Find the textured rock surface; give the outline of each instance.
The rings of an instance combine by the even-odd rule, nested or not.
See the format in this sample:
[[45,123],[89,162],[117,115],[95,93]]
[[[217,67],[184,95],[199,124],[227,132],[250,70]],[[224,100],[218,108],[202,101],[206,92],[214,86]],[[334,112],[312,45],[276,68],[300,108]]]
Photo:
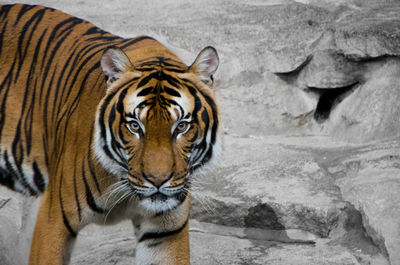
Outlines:
[[[220,1],[166,0],[161,2],[122,0],[117,3],[106,1],[64,1],[39,0],[35,2],[57,8],[88,20],[108,31],[127,37],[148,34],[163,42],[190,64],[199,50],[207,45],[214,45],[220,54],[221,64],[216,76],[225,129],[225,150],[219,166],[214,172],[198,177],[193,192],[194,197],[191,225],[192,264],[325,264],[400,265],[400,145],[400,105],[399,18],[400,2],[347,0],[335,1],[306,0],[302,1],[278,0]],[[128,221],[111,227],[87,226],[79,236],[72,252],[71,264],[132,264],[135,242],[131,225]],[[30,236],[37,203],[0,187],[0,263],[5,265],[26,264]]]
[[363,217],[365,228],[373,239],[382,249],[386,251],[392,261],[392,264],[399,264],[400,259],[400,255],[399,251],[400,247],[400,198],[399,194],[400,188],[400,165],[399,160],[400,148],[399,141],[388,141],[378,149],[370,146],[362,149],[356,154],[351,156],[345,160],[341,167],[332,169],[332,173],[338,176],[337,183],[341,190],[345,200],[353,204],[361,213]]
[[11,191],[4,187],[0,186],[0,264],[8,265],[27,264],[31,237],[35,223],[37,209],[39,201],[32,198],[26,197],[18,193]]

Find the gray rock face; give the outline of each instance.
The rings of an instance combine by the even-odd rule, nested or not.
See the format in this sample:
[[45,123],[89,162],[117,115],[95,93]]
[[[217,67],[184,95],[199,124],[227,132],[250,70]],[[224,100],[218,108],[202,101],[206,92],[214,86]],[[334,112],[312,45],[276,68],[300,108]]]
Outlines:
[[[398,233],[398,209],[398,172],[397,168],[399,148],[398,141],[391,141],[381,145],[363,146],[349,146],[345,143],[322,137],[284,138],[279,137],[253,140],[226,136],[227,144],[226,156],[217,172],[201,177],[193,195],[195,199],[193,203],[192,218],[205,222],[251,228],[259,228],[271,230],[288,229],[295,229],[306,232],[301,239],[308,240],[314,236],[316,241],[324,239],[331,245],[346,247],[359,260],[365,260],[359,264],[379,264],[388,255],[392,263],[397,265]],[[273,240],[287,243],[294,239],[276,235]],[[381,224],[388,222],[382,229]],[[368,191],[374,187],[375,192]],[[242,150],[235,154],[234,150]],[[375,177],[364,176],[368,174]]]
[[[319,0],[290,1],[282,0],[219,1],[167,0],[155,4],[129,0],[121,0],[116,4],[110,1],[70,1],[66,4],[59,1],[42,0],[36,1],[88,20],[106,30],[127,37],[145,34],[153,36],[168,46],[190,64],[199,50],[210,44],[217,48],[221,61],[216,77],[225,134],[225,149],[215,171],[197,177],[193,190],[193,205],[190,227],[192,264],[323,264],[400,265],[400,103],[399,19],[400,3],[395,1]],[[0,263],[5,265],[26,264],[37,203],[0,187]],[[80,234],[72,251],[71,264],[133,264],[135,241],[130,221],[112,227],[88,226]]]
[[344,51],[344,53],[361,59],[366,58],[385,56],[396,56],[400,55],[400,48],[398,44],[400,40],[400,34],[398,30],[400,23],[400,19],[398,15],[400,8],[399,3],[387,3],[383,4],[376,3],[371,6],[364,7],[363,10],[352,12],[345,12],[341,15],[340,19],[336,21],[335,26],[336,30],[335,37],[337,48]]
[[365,229],[381,249],[385,250],[392,261],[392,264],[399,264],[400,258],[399,248],[400,246],[400,198],[399,194],[400,188],[400,168],[398,152],[400,146],[398,141],[388,141],[377,150],[376,146],[364,148],[358,153],[347,158],[340,168],[332,168],[332,173],[338,176],[337,181],[338,185],[341,189],[344,199],[350,202],[359,210],[363,217]]
[[11,191],[4,187],[0,186],[0,258],[1,264],[8,265],[27,264],[28,260],[31,237],[35,223],[37,210],[39,201],[30,197],[26,197],[18,193]]

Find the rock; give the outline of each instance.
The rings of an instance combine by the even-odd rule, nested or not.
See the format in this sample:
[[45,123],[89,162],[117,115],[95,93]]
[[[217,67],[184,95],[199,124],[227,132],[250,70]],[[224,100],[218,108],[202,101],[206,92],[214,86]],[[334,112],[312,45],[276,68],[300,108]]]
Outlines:
[[[352,147],[343,142],[336,142],[329,138],[322,138],[313,137],[296,139],[287,137],[283,138],[275,137],[253,139],[249,138],[225,137],[227,149],[219,170],[213,174],[198,177],[198,183],[194,185],[192,217],[198,221],[230,226],[274,230],[297,229],[313,235],[318,239],[326,238],[332,240],[332,244],[341,245],[353,250],[358,249],[365,255],[364,260],[368,260],[377,255],[382,262],[385,260],[386,247],[383,246],[370,235],[369,231],[365,232],[365,221],[368,217],[364,214],[358,214],[360,209],[347,202],[353,202],[342,196],[342,189],[347,186],[337,185],[337,171],[341,170],[346,164],[346,154],[352,154],[357,147]],[[275,241],[288,242],[276,235]],[[400,245],[394,242],[393,247],[399,249]],[[375,198],[387,196],[377,193]],[[390,228],[399,231],[393,223]],[[396,191],[400,191],[397,186],[392,188]],[[347,179],[343,172],[343,180]],[[388,197],[395,197],[393,193]],[[370,158],[365,157],[365,162]]]
[[[289,139],[276,138],[262,139],[230,137],[226,136],[225,141],[226,147],[224,160],[220,164],[216,172],[196,178],[193,195],[194,199],[192,217],[201,221],[217,223],[232,226],[276,229],[291,228],[302,229],[324,237],[328,235],[345,204],[340,197],[340,192],[333,184],[333,179],[326,175],[314,160],[313,154],[305,150],[297,150],[288,146]],[[208,213],[207,204],[214,210]],[[324,142],[323,138],[312,140]]]
[[1,264],[8,265],[28,264],[28,261],[31,237],[35,223],[37,210],[39,201],[32,197],[26,197],[0,185],[0,256]]
[[375,147],[362,149],[356,154],[346,159],[343,164],[346,167],[340,171],[334,172],[340,176],[337,181],[345,200],[353,204],[358,211],[362,214],[364,225],[368,233],[377,245],[389,256],[392,265],[400,265],[400,256],[399,252],[400,246],[400,199],[399,195],[400,187],[400,168],[399,157],[400,145],[398,141],[389,141],[379,149]]
[[[216,235],[207,231],[208,225],[202,224],[202,230],[192,228],[191,237],[191,248],[192,264],[196,265],[209,264],[233,265],[246,264],[267,264],[282,265],[287,264],[306,265],[335,265],[351,265],[360,264],[350,251],[345,248],[338,246],[331,246],[322,240],[315,245],[307,244],[284,244],[277,242],[266,241],[261,239],[247,239],[234,236],[230,236]],[[210,253],[218,253],[218,255],[210,255]]]
[[396,56],[400,55],[400,48],[399,44],[400,38],[400,34],[398,30],[400,26],[400,18],[397,16],[400,11],[400,5],[397,3],[377,3],[370,6],[364,7],[362,10],[358,10],[341,17],[335,24],[335,40],[338,49],[343,51],[346,55],[359,59],[383,56]]
[[400,72],[400,67],[397,59],[389,59],[378,62],[375,62],[367,66],[364,77],[365,82],[358,87],[339,104],[332,112],[330,118],[330,123],[326,125],[326,131],[330,131],[336,137],[344,139],[348,139],[357,142],[370,141],[376,139],[387,139],[396,136],[399,128],[396,127],[400,124],[400,108],[390,107],[400,99],[398,83],[396,79]]
[[[271,235],[272,231],[257,229],[241,229],[233,227],[228,227],[198,222],[192,219],[190,222],[191,264],[197,265],[208,264],[274,264],[318,265],[323,264],[329,265],[366,264],[371,261],[376,265],[388,265],[378,254],[371,259],[362,254],[360,250],[357,256],[345,247],[324,240],[318,239],[316,244],[300,243],[287,244],[268,240],[264,235]],[[71,262],[72,265],[105,264],[119,264],[123,265],[133,264],[135,242],[131,236],[131,226],[129,222],[124,222],[116,226],[107,228],[96,225],[91,225],[84,229],[78,237]]]
[[361,71],[364,68],[359,63],[350,61],[343,55],[334,50],[324,50],[315,52],[309,63],[307,63],[301,71],[298,86],[305,89],[309,88],[332,89],[348,86],[353,84],[359,82]]
[[134,232],[133,227],[130,221],[127,220],[116,225],[110,226],[104,226],[93,224],[86,226],[79,234],[72,250],[70,265],[84,265],[93,264],[112,265],[114,264],[129,265],[133,264],[135,253],[136,239],[134,236]]

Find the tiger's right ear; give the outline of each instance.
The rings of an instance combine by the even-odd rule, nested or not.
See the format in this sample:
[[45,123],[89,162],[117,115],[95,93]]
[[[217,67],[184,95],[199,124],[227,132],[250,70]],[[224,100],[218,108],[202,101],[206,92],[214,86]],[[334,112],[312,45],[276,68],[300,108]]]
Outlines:
[[213,76],[215,73],[218,67],[219,63],[219,57],[217,52],[215,48],[208,46],[201,51],[197,57],[194,63],[189,67],[189,71],[196,73],[197,73],[201,80],[202,81],[206,84],[212,84],[213,80]]
[[107,84],[110,84],[118,79],[126,72],[130,69],[133,69],[133,66],[126,54],[119,48],[115,47],[111,47],[106,49],[101,59],[101,66],[104,73],[107,77]]

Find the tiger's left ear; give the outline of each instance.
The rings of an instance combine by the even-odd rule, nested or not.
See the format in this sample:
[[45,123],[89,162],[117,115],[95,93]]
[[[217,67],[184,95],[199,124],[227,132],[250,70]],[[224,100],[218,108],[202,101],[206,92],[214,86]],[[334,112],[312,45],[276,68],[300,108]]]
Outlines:
[[201,51],[194,62],[189,68],[189,72],[192,72],[197,73],[202,81],[207,84],[211,84],[213,81],[213,76],[215,73],[218,67],[219,63],[219,57],[215,48],[208,46]]
[[101,66],[104,73],[107,77],[107,84],[109,84],[120,78],[124,73],[133,68],[132,64],[127,56],[120,48],[116,47],[111,47],[106,49],[101,59]]

